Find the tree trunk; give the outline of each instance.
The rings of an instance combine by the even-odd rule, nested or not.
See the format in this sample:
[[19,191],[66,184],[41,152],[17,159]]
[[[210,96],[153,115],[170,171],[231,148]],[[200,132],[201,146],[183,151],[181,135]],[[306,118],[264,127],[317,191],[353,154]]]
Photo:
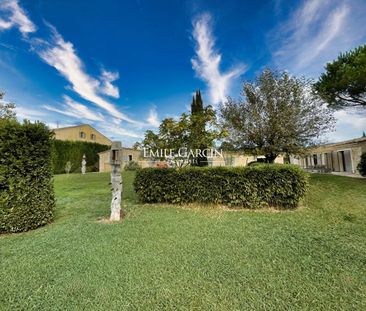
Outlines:
[[265,157],[265,162],[268,163],[273,164],[278,155],[277,154],[269,153],[271,154],[266,154]]

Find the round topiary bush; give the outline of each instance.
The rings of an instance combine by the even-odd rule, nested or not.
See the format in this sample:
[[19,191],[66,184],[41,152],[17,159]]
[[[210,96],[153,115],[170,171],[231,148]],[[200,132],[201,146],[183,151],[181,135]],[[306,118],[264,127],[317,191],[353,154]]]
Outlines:
[[0,120],[0,233],[25,231],[39,227],[52,221],[55,202],[53,186],[51,158],[52,134],[43,123],[31,123],[26,121],[22,124],[14,120]]
[[135,171],[141,168],[139,164],[135,161],[130,161],[124,166],[124,170],[129,171]]
[[361,157],[360,161],[357,167],[358,170],[361,176],[366,176],[366,152],[362,154]]

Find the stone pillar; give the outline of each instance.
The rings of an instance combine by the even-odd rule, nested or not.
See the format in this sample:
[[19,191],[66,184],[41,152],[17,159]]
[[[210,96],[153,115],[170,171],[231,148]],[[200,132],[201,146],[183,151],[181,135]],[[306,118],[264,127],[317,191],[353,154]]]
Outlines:
[[112,191],[111,210],[110,220],[113,221],[120,221],[121,209],[122,187],[121,165],[112,165],[111,178]]
[[112,198],[111,203],[111,208],[110,221],[119,221],[121,217],[121,213],[123,216],[123,210],[121,210],[122,188],[122,177],[121,173],[122,155],[122,147],[121,142],[112,142],[112,145],[110,153],[111,175]]
[[81,171],[83,175],[86,173],[86,165],[87,161],[86,163],[86,157],[84,153],[82,160],[81,165],[82,163]]

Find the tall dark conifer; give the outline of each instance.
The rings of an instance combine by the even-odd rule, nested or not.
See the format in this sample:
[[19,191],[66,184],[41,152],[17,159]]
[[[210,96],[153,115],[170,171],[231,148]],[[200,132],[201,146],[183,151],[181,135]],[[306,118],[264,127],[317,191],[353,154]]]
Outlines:
[[[193,97],[191,108],[191,149],[199,149],[203,150],[207,148],[207,145],[205,145],[205,137],[206,133],[205,128],[206,120],[205,122],[203,102],[200,91],[198,90]],[[203,156],[199,156],[193,161],[193,165],[202,166],[207,166],[208,164],[207,157]]]

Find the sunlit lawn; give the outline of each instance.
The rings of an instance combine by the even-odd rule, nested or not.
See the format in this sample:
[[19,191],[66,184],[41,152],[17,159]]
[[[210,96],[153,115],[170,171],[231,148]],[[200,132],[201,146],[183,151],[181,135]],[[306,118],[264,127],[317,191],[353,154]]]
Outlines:
[[205,207],[200,208],[138,205],[132,187],[133,173],[124,174],[124,205],[128,216],[119,224],[108,224],[97,221],[109,214],[110,195],[108,174],[60,175],[55,178],[57,209],[54,223],[31,232],[0,236],[0,310],[366,310],[366,180],[324,175],[311,175],[311,188],[301,207],[294,211],[227,211],[219,208]]

